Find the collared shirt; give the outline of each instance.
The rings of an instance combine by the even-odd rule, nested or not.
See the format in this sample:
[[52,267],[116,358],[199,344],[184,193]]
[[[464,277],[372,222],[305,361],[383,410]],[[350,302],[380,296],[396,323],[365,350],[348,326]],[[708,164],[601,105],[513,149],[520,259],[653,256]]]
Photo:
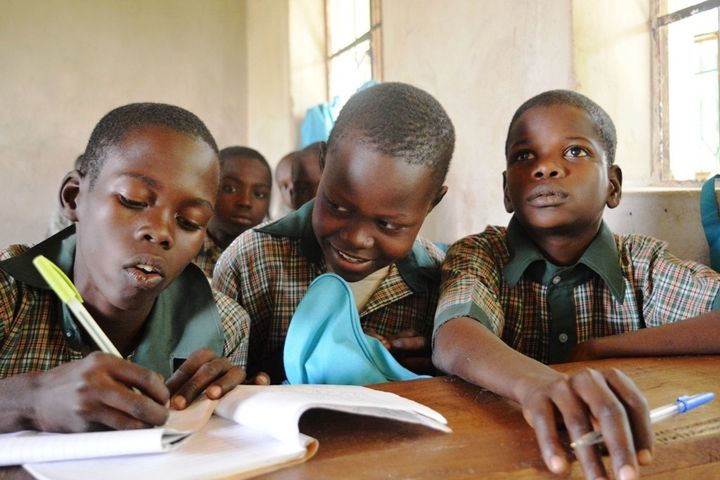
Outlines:
[[[282,350],[291,317],[313,279],[327,271],[326,264],[312,228],[312,214],[313,202],[309,202],[298,210],[275,222],[244,232],[226,249],[218,262],[213,280],[213,286],[239,302],[248,312],[252,320],[250,343],[248,358],[248,373],[252,374],[261,369],[280,372]],[[430,242],[418,239],[408,255],[391,266],[387,275],[360,312],[362,328],[373,329],[383,336],[393,335],[404,329],[412,328],[429,338],[432,330],[432,320],[437,302],[439,283],[439,266],[444,255]]]
[[214,268],[219,258],[223,251],[221,247],[217,245],[210,235],[206,233],[205,239],[198,255],[193,259],[193,263],[200,268],[208,279],[212,279]]
[[[74,227],[70,227],[32,248],[16,245],[0,252],[0,304],[0,378],[32,371],[45,371],[67,362],[82,358],[95,348],[84,342],[80,328],[67,308],[59,300],[32,265],[32,259],[39,254],[43,254],[55,263],[71,278],[74,260],[75,244]],[[129,360],[167,376],[195,350],[204,347],[227,356],[233,364],[244,367],[247,359],[249,320],[246,312],[232,300],[219,292],[211,290],[207,281],[198,269],[191,265],[158,296],[143,331],[143,335]]]
[[514,349],[545,363],[563,362],[574,345],[591,339],[671,323],[702,314],[716,308],[720,289],[720,274],[702,264],[679,260],[666,250],[666,243],[642,235],[613,235],[604,222],[596,237],[574,266],[556,266],[547,260],[513,217],[508,228],[490,226],[482,233],[465,237],[451,247],[442,269],[441,296],[435,321],[435,330],[450,319],[466,316],[479,321]]

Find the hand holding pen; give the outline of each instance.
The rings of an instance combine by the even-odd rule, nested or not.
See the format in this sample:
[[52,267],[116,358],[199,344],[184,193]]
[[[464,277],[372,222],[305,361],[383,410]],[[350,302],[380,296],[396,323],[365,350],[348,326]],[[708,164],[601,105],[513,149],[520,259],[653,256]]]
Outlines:
[[[650,411],[650,421],[654,424],[679,414],[682,414],[708,403],[716,397],[713,391],[694,395],[682,395],[673,403],[661,406]],[[584,446],[589,446],[603,442],[602,432],[594,431],[586,434],[570,444],[571,448],[576,448]]]

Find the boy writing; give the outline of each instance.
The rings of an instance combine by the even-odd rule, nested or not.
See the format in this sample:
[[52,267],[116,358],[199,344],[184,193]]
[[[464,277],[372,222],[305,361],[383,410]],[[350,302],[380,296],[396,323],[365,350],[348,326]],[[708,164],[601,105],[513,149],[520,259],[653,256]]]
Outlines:
[[192,262],[200,267],[208,278],[212,278],[214,267],[221,253],[240,233],[261,223],[268,215],[272,185],[272,177],[270,168],[265,158],[257,151],[248,147],[235,146],[222,149],[219,154],[220,162],[220,188],[218,192],[214,213],[208,225],[206,238],[200,252]]
[[[169,105],[143,103],[116,108],[101,119],[93,131],[78,169],[69,173],[63,181],[60,195],[65,215],[75,224],[34,247],[14,246],[0,253],[0,323],[0,431],[31,429],[54,431],[78,431],[102,428],[136,428],[164,424],[168,414],[166,403],[181,409],[203,392],[216,399],[244,380],[248,325],[247,315],[237,304],[211,289],[201,271],[189,263],[199,249],[212,213],[217,191],[219,170],[215,140],[200,119],[183,109]],[[35,270],[31,262],[38,253],[50,258],[73,280],[95,320],[125,358],[100,353]]]
[[428,349],[439,280],[438,272],[442,254],[429,242],[416,238],[426,216],[440,201],[448,189],[443,185],[454,147],[454,127],[438,102],[426,92],[406,84],[386,83],[359,92],[343,107],[322,156],[322,175],[315,199],[277,222],[243,233],[225,251],[217,264],[213,285],[239,302],[248,310],[252,323],[247,373],[268,372],[273,382],[283,381],[282,350],[290,319],[313,279],[326,272],[334,272],[350,283],[365,331],[385,338],[398,359],[417,371],[431,368]]
[[[638,463],[650,462],[653,436],[646,401],[633,382],[619,371],[600,372],[587,369],[569,377],[555,371],[543,363],[616,356],[718,353],[720,344],[720,328],[715,310],[720,289],[720,276],[703,265],[678,260],[666,251],[664,242],[637,235],[613,235],[601,219],[605,205],[613,209],[620,202],[622,177],[620,168],[614,162],[616,135],[610,116],[591,100],[575,92],[555,90],[531,98],[518,109],[510,124],[506,144],[507,168],[503,175],[505,207],[513,216],[508,227],[488,227],[485,232],[464,238],[451,247],[442,270],[443,280],[435,327],[433,359],[438,368],[517,401],[535,432],[545,463],[555,474],[567,470],[567,459],[559,441],[556,423],[558,413],[573,440],[592,430],[596,420],[610,452],[616,479],[638,478]],[[606,477],[604,467],[593,446],[575,449],[587,478]]]

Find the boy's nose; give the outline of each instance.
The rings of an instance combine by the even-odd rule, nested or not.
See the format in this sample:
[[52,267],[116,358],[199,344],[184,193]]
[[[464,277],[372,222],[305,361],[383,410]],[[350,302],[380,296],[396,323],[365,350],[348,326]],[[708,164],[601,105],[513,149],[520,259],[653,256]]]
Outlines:
[[361,223],[352,222],[342,230],[341,235],[342,240],[349,246],[356,249],[366,249],[372,247],[374,241],[372,236],[368,229],[364,227]]
[[532,173],[533,177],[537,179],[550,178],[561,178],[565,176],[565,170],[563,165],[559,162],[553,159],[538,159]]
[[252,192],[248,190],[241,190],[236,198],[236,203],[237,205],[249,207],[252,206]]
[[142,239],[158,244],[165,249],[171,248],[174,244],[174,228],[175,216],[167,212],[154,212],[148,214],[142,227],[138,230]]

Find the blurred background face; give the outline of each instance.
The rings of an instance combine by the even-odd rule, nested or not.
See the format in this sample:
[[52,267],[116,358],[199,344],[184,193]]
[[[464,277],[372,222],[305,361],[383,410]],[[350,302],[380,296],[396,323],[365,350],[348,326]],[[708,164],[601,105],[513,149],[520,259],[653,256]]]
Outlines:
[[291,153],[282,158],[278,164],[275,171],[275,180],[280,191],[281,199],[281,203],[286,207],[291,209],[293,208],[292,195],[292,169],[294,153]]
[[226,158],[221,165],[220,189],[218,193],[214,216],[210,223],[209,232],[213,238],[223,244],[228,244],[242,232],[259,224],[267,217],[270,202],[271,184],[272,180],[268,168],[258,159],[241,156]]
[[291,196],[293,209],[297,209],[315,197],[320,180],[321,174],[319,150],[315,149],[311,150],[303,150],[295,159],[292,165],[292,185]]

